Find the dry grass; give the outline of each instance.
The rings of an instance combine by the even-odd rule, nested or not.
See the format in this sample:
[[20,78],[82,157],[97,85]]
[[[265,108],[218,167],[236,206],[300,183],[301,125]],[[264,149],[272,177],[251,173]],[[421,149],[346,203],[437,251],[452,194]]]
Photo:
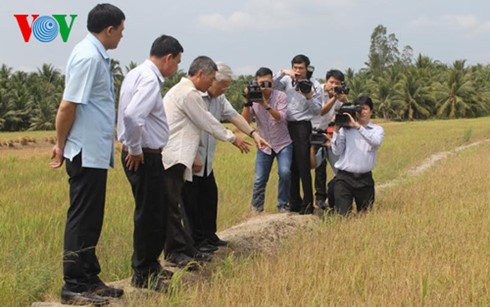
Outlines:
[[[287,243],[275,256],[244,259],[226,258],[218,267],[211,280],[189,288],[176,281],[175,289],[170,296],[152,295],[146,299],[139,297],[129,299],[131,305],[247,306],[340,305],[489,305],[489,258],[490,252],[489,229],[489,176],[488,145],[482,145],[458,154],[422,178],[402,180],[400,185],[385,189],[377,195],[375,211],[367,216],[346,221],[329,219],[314,231],[300,234]],[[68,185],[65,171],[48,169],[50,147],[14,145],[14,149],[0,147],[0,240],[2,247],[0,254],[0,302],[7,306],[24,306],[34,301],[49,298],[57,299],[62,282],[61,271],[62,237],[68,201]],[[379,153],[375,176],[379,184],[407,174],[408,170],[435,152],[451,149],[460,145],[490,137],[489,117],[471,120],[440,121],[386,124],[386,139]],[[132,240],[133,199],[117,155],[116,168],[109,172],[105,224],[97,250],[103,271],[102,279],[112,281],[129,277]],[[255,153],[241,154],[232,145],[219,143],[215,171],[220,192],[219,228],[224,229],[243,220],[248,214],[252,189]],[[266,211],[275,213],[277,180],[274,167],[266,195]],[[39,143],[49,142],[54,132],[29,134]],[[12,134],[1,133],[0,140],[11,143],[23,137],[22,133]]]
[[383,192],[378,198],[376,209],[367,215],[344,220],[330,218],[316,231],[298,234],[297,238],[284,244],[279,252],[273,257],[260,257],[249,263],[237,263],[218,272],[211,283],[206,282],[185,290],[179,301],[183,306],[325,306],[331,305],[354,306],[364,305],[373,306],[462,306],[473,305],[486,306],[490,304],[490,175],[490,145],[485,145],[447,160],[429,174]]

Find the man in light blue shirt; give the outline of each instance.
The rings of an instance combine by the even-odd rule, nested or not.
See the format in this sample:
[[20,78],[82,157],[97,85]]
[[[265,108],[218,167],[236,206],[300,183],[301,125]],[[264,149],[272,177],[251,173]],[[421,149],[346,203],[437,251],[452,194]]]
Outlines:
[[[315,79],[311,78],[313,69],[307,56],[301,54],[294,57],[291,62],[292,70],[284,69],[278,74],[274,75],[274,88],[284,91],[287,96],[287,117],[289,134],[292,140],[293,148],[293,153],[291,167],[290,210],[302,214],[309,214],[313,213],[313,196],[310,167],[310,144],[309,140],[312,130],[311,119],[316,115],[320,114],[324,95],[323,88]],[[303,192],[303,198],[300,194],[300,180]]]
[[69,176],[70,192],[70,206],[68,210],[64,241],[63,273],[65,282],[61,294],[62,304],[84,305],[89,304],[101,305],[109,302],[107,297],[119,297],[123,295],[123,290],[107,286],[99,279],[100,267],[95,251],[102,227],[103,222],[107,176],[107,170],[113,163],[115,110],[114,91],[110,61],[107,50],[117,48],[123,34],[125,15],[120,9],[110,4],[99,4],[89,12],[87,23],[89,33],[86,38],[76,45],[69,58],[66,70],[66,82],[64,94],[57,113],[56,124],[57,142],[53,149],[51,167],[56,168],[61,167],[66,158],[66,170]]
[[334,193],[335,201],[335,212],[345,216],[351,212],[353,199],[355,200],[358,212],[364,212],[371,208],[374,202],[375,194],[374,181],[371,170],[375,167],[376,153],[384,138],[384,131],[382,127],[371,122],[371,117],[373,109],[373,103],[370,97],[365,96],[361,96],[354,101],[354,105],[360,105],[362,108],[361,112],[357,113],[357,120],[349,113],[344,114],[348,116],[349,121],[345,127],[335,126],[335,131],[332,138],[332,150],[334,154],[340,156],[335,166],[338,170],[335,181]]

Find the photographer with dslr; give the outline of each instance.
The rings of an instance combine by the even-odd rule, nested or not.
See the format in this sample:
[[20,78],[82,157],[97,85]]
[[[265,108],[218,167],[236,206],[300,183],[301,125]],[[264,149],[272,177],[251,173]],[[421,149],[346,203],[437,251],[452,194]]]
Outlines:
[[[310,64],[309,58],[301,54],[294,57],[291,62],[292,70],[283,70],[278,74],[274,76],[274,88],[285,92],[287,97],[287,117],[289,133],[293,143],[293,154],[291,168],[290,210],[302,214],[309,214],[313,213],[313,197],[310,167],[310,144],[309,140],[312,130],[311,119],[316,115],[320,114],[321,110],[323,95],[323,89],[319,82],[311,78],[314,69]],[[303,199],[300,194],[300,179],[302,184]]]
[[[277,207],[280,212],[288,212],[287,206],[290,200],[291,169],[292,151],[292,142],[288,131],[286,119],[287,101],[286,95],[283,92],[272,89],[272,79],[273,73],[269,68],[261,67],[256,73],[255,78],[255,82],[248,86],[246,95],[247,99],[247,103],[242,111],[242,115],[249,123],[255,117],[259,132],[270,145],[270,147],[258,148],[257,153],[255,167],[255,176],[252,199],[252,209],[258,212],[262,212],[264,208],[265,191],[274,158],[277,158],[279,180],[278,189],[278,198]],[[258,93],[253,84],[258,84],[260,93]]]
[[339,160],[334,164],[338,170],[334,189],[335,201],[335,212],[344,216],[348,215],[352,210],[352,203],[354,199],[357,207],[357,212],[364,212],[371,208],[374,202],[375,195],[374,181],[371,170],[375,167],[376,153],[384,138],[384,131],[382,127],[371,122],[371,117],[373,110],[373,103],[370,97],[366,96],[360,96],[354,102],[354,106],[360,106],[360,110],[357,114],[357,120],[348,112],[343,114],[349,118],[349,122],[342,127],[336,123],[332,141],[332,150],[334,154],[339,156]]
[[[324,89],[325,93],[320,115],[313,117],[312,122],[314,130],[325,133],[327,128],[334,118],[335,112],[342,104],[347,102],[347,95],[349,90],[344,84],[345,77],[341,70],[333,69],[327,72],[324,84]],[[316,155],[321,157],[318,162],[321,164],[315,166],[315,203],[317,208],[325,209],[326,207],[325,203],[327,198],[327,160],[335,175],[337,171],[334,166],[335,162],[337,161],[338,157],[333,154],[330,146],[323,146],[324,141],[319,144],[313,144],[316,142],[312,142]],[[329,204],[330,208],[333,204]]]

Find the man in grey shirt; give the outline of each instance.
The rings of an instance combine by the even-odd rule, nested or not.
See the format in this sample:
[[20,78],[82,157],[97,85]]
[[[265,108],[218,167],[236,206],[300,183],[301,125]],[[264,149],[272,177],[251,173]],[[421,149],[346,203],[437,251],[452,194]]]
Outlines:
[[[279,74],[274,75],[274,88],[284,91],[286,93],[288,102],[287,113],[288,128],[293,146],[293,155],[291,167],[290,210],[302,214],[309,214],[313,213],[313,197],[310,166],[310,145],[309,138],[312,132],[311,119],[316,115],[320,114],[324,94],[323,89],[319,82],[311,78],[313,71],[309,58],[301,54],[294,57],[291,62],[292,70],[283,69]],[[311,87],[304,89],[301,85],[306,83],[310,81]],[[302,185],[303,197],[300,194],[300,180]]]
[[[193,165],[193,177],[192,181],[186,181],[184,187],[182,196],[185,210],[187,215],[192,236],[196,248],[202,252],[211,252],[216,250],[220,246],[228,244],[216,235],[217,227],[218,190],[214,175],[213,164],[216,145],[216,140],[213,136],[206,132],[202,131],[197,155]],[[261,137],[233,107],[224,94],[231,84],[233,76],[231,68],[227,65],[223,63],[217,63],[218,70],[216,74],[216,78],[205,94],[203,94],[203,99],[210,113],[219,121],[226,120],[230,122],[242,132],[252,137],[259,148],[270,145]],[[249,145],[241,136],[236,135],[236,143],[240,144]],[[243,152],[248,152],[249,148],[237,146]]]

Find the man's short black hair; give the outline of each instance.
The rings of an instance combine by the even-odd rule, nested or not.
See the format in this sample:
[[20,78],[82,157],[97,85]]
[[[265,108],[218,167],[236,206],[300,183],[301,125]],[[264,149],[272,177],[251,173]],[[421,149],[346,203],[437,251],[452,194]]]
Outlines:
[[345,79],[345,77],[343,73],[339,70],[335,69],[330,69],[326,74],[326,79],[324,80],[328,80],[331,76],[339,81],[343,82]]
[[267,75],[273,76],[273,74],[272,70],[266,67],[262,67],[258,69],[255,75],[256,79],[258,77],[269,76]]
[[372,112],[373,108],[373,103],[372,99],[368,96],[360,96],[354,100],[354,104],[363,105],[367,105],[370,109]]
[[298,54],[300,55],[296,55],[293,59],[292,58],[291,65],[297,64],[301,64],[304,63],[306,68],[307,67],[310,65],[310,61],[308,57],[302,54]]
[[180,53],[184,52],[182,45],[180,44],[178,40],[171,36],[166,35],[162,35],[156,39],[152,44],[150,52],[150,56],[154,56],[160,58],[168,54],[172,54],[173,57],[176,57]]
[[98,4],[89,12],[87,20],[87,27],[88,31],[98,34],[107,27],[112,26],[116,28],[125,20],[125,16],[123,12],[117,7],[111,4],[105,3],[103,4]]

